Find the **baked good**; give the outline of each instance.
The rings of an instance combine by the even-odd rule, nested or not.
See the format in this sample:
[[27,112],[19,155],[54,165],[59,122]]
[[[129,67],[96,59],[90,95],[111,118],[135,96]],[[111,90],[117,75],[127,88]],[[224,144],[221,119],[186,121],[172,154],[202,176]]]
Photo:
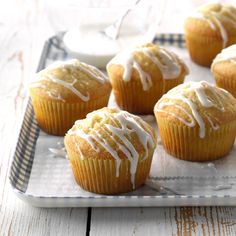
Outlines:
[[191,82],[177,86],[171,90],[161,98],[155,106],[154,110],[158,125],[162,142],[165,149],[170,154],[180,159],[192,161],[209,161],[217,159],[228,154],[234,143],[236,132],[236,99],[229,93],[225,90],[214,86],[204,81],[199,82]]
[[150,43],[132,49],[123,51],[115,56],[107,65],[107,70],[109,78],[111,82],[115,97],[116,102],[120,108],[133,113],[142,114],[149,114],[153,113],[153,108],[158,99],[167,91],[171,88],[183,82],[186,74],[188,74],[188,70],[184,62],[177,57],[177,55],[155,44]]
[[217,55],[212,64],[211,69],[212,72],[215,78],[216,84],[218,86],[227,90],[228,91],[236,98],[236,44],[235,44],[221,51],[221,53]]
[[106,194],[113,194],[132,191],[142,185],[149,174],[153,153],[156,146],[156,138],[153,128],[139,117],[130,114],[130,113],[113,108],[102,108],[87,115],[86,119],[76,121],[73,127],[66,134],[64,141],[67,152],[76,181],[82,188],[91,192]]
[[107,106],[108,101],[111,89],[110,83],[105,75],[96,68],[90,65],[83,63],[76,59],[63,62],[56,62],[45,69],[36,74],[36,79],[29,85],[29,91],[35,113],[36,119],[40,127],[49,134],[60,135],[64,135],[77,119],[85,118],[86,114],[94,110]]
[[187,18],[185,22],[185,35],[187,47],[191,57],[193,61],[201,65],[209,67],[217,54],[224,48],[235,43],[236,43],[236,8],[230,5],[217,3],[213,3],[202,6],[197,13]]

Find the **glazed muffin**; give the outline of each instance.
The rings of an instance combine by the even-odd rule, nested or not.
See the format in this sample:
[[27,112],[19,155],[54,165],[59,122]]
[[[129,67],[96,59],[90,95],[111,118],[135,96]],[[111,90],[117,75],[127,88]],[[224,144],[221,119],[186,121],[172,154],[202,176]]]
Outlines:
[[124,51],[118,54],[108,63],[107,68],[108,75],[111,82],[115,97],[116,102],[120,108],[133,113],[142,114],[149,114],[153,113],[153,107],[160,97],[168,90],[183,82],[188,70],[183,61],[179,59],[177,55],[155,44],[150,43],[130,50]]
[[219,54],[217,56],[214,60],[211,67],[211,70],[214,76],[216,81],[216,85],[227,90],[228,91],[236,98],[236,44],[225,49]]
[[201,65],[209,67],[217,54],[224,48],[235,43],[236,43],[236,8],[230,5],[215,3],[203,5],[196,14],[192,16],[187,18],[185,22],[185,35],[187,47],[191,57],[194,62]]
[[158,125],[162,142],[165,149],[168,153],[182,160],[197,161],[211,161],[224,156],[230,151],[234,143],[236,132],[236,99],[229,93],[225,90],[214,86],[204,81],[199,82],[191,82],[177,86],[162,97],[155,106],[154,110]]
[[73,127],[67,133],[64,141],[67,152],[76,181],[84,189],[94,193],[113,194],[132,191],[142,185],[149,174],[153,153],[156,146],[156,139],[154,131],[152,127],[140,118],[127,112],[112,108],[104,108],[88,114],[86,119],[76,121]]
[[41,129],[50,134],[59,135],[64,135],[77,119],[85,118],[86,114],[94,110],[107,106],[108,101],[111,89],[110,83],[105,75],[93,66],[81,62],[75,59],[64,62],[56,62],[45,69],[36,74],[36,79],[29,85],[29,91],[36,118],[37,121]]

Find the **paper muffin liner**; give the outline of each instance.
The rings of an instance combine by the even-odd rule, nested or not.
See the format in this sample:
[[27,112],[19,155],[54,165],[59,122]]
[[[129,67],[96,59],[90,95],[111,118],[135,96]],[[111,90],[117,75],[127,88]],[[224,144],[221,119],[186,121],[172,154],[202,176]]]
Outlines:
[[136,114],[152,114],[153,112],[153,108],[155,104],[160,98],[163,95],[164,91],[164,83],[162,87],[157,85],[156,86],[152,86],[149,90],[145,91],[144,91],[140,82],[138,81],[129,81],[127,82],[122,79],[117,78],[111,81],[116,101],[117,105],[122,109]]
[[184,82],[185,75],[181,75],[176,78],[174,79],[165,79],[165,93],[172,89],[173,88]]
[[178,158],[183,160],[203,162],[204,161],[210,161],[218,159],[228,154],[232,147],[234,143],[236,132],[236,121],[225,124],[221,126],[218,130],[214,130],[211,128],[206,128],[206,133],[204,138],[199,138],[199,127],[195,127],[179,126],[171,123],[165,119],[157,118],[161,139],[166,152]]
[[151,153],[147,159],[138,162],[135,178],[135,186],[133,186],[131,181],[130,166],[130,161],[127,159],[122,159],[121,162],[119,171],[119,175],[120,176],[116,177],[116,163],[115,159],[97,159],[86,157],[83,160],[78,153],[71,150],[67,146],[67,151],[70,162],[75,179],[79,186],[88,191],[101,194],[115,194],[129,192],[134,190],[144,184],[150,170],[153,152]]
[[217,86],[226,90],[229,92],[236,98],[236,79],[227,78],[227,75],[222,76],[213,72],[215,78],[216,84]]
[[188,32],[186,32],[185,37],[188,51],[192,60],[198,64],[203,66],[210,67],[211,64],[216,55],[222,50],[222,43],[223,43],[221,38],[211,37],[209,37],[205,35],[198,35]]
[[69,103],[61,101],[51,100],[37,96],[31,93],[31,98],[34,109],[36,119],[41,129],[50,134],[57,135],[64,135],[72,126],[77,119],[81,119],[85,118],[88,113],[94,110],[107,106],[109,97],[108,95],[102,97],[96,100],[91,100],[85,103],[86,102]]

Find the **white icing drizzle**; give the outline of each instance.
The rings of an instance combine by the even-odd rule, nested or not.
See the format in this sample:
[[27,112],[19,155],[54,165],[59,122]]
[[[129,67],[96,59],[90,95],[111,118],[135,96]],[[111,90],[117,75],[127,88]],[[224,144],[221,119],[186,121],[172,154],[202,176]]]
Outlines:
[[107,77],[99,70],[95,67],[91,65],[86,64],[82,62],[80,62],[80,70],[81,70],[85,73],[93,78],[99,82],[104,83],[107,81]]
[[[57,61],[53,63],[43,70],[44,71],[61,68],[64,69],[68,69],[72,71],[72,72],[80,70],[91,77],[99,82],[104,83],[106,80],[107,82],[107,77],[99,70],[95,67],[91,65],[78,61],[80,60],[74,59],[70,59],[72,60],[64,61]],[[72,74],[73,76],[73,73]]]
[[[80,70],[88,76],[96,80],[100,83],[105,83],[107,80],[107,78],[103,73],[93,66],[80,62],[75,59],[71,59],[73,60],[65,61],[66,62],[58,61],[53,63],[46,68],[42,71],[37,74],[36,75],[37,80],[35,82],[31,83],[30,87],[38,87],[46,89],[46,88],[42,86],[39,82],[39,81],[46,80],[50,80],[55,83],[59,84],[63,86],[72,92],[76,95],[82,100],[86,102],[90,100],[90,96],[87,91],[86,94],[82,94],[79,90],[74,87],[75,84],[80,81],[76,78],[75,73]],[[71,77],[73,80],[72,82],[68,82],[57,78],[51,74],[50,73],[51,70],[55,69],[59,69],[60,67],[63,71],[67,69],[71,70]],[[48,96],[53,96],[55,99],[55,94],[47,93],[50,95]],[[42,76],[41,77],[41,72],[48,72]],[[57,95],[57,99],[62,96]]]
[[[167,103],[162,103],[158,106],[160,107],[156,109],[156,111],[163,112],[167,113],[180,120],[181,122],[190,127],[194,127],[195,125],[195,121],[192,115],[188,113],[188,111],[186,109],[179,105],[172,102],[165,102]],[[190,122],[181,117],[176,115],[175,113],[163,110],[162,109],[167,106],[174,106],[181,110],[183,112],[187,115],[190,121]]]
[[[123,78],[124,81],[130,81],[132,73],[133,68],[137,70],[143,87],[143,90],[146,91],[152,87],[152,83],[151,76],[147,73],[149,72],[145,72],[135,59],[134,57],[134,53],[136,52],[140,52],[142,53],[152,61],[160,70],[164,79],[172,79],[178,77],[181,72],[181,66],[177,58],[173,53],[169,52],[163,48],[159,46],[159,54],[160,60],[152,51],[152,50],[147,47],[139,47],[141,48],[136,48],[132,50],[126,51],[124,51],[118,54],[108,63],[107,68],[111,65],[114,64],[118,64],[123,66],[124,67]],[[187,67],[185,65],[186,71],[187,74],[188,72]]]
[[[74,135],[78,136],[87,141],[90,146],[97,152],[101,151],[100,150],[99,146],[103,147],[116,161],[116,177],[119,177],[119,172],[121,161],[117,151],[117,147],[128,159],[130,162],[130,169],[131,181],[134,189],[135,187],[135,176],[139,159],[139,154],[134,145],[131,143],[130,138],[134,132],[137,136],[144,149],[144,156],[142,157],[142,161],[148,157],[148,147],[155,148],[155,142],[153,138],[142,126],[144,123],[141,118],[132,115],[124,111],[120,111],[112,115],[106,112],[98,112],[96,111],[91,113],[87,117],[87,119],[93,119],[93,115],[98,115],[101,120],[101,125],[98,130],[91,128],[89,133],[86,133],[79,128],[75,129],[75,127],[68,131],[68,135]],[[109,119],[112,123],[105,123],[105,119]],[[74,126],[79,125],[81,121],[77,121]],[[109,135],[111,142],[105,138]],[[80,149],[79,146],[78,144],[78,149]]]
[[211,162],[206,165],[210,168],[216,169],[215,164]]
[[134,58],[133,55],[133,51],[125,51],[118,54],[107,64],[107,68],[112,64],[119,64],[123,66],[124,68],[123,76],[123,80],[128,82],[131,78],[133,68],[137,70],[139,74],[143,89],[145,91],[149,90],[152,86],[152,81],[150,75],[142,69],[142,68]]
[[[227,21],[236,29],[236,17],[227,5],[223,5],[219,4],[219,7],[221,7],[221,11],[213,11],[215,10],[210,11],[210,10],[206,13],[200,9],[200,11],[199,11],[192,16],[206,21],[213,30],[217,30],[217,27],[219,30],[221,35],[222,41],[222,48],[224,48],[227,46],[228,40],[228,35],[227,31],[222,23],[222,20]],[[228,15],[224,15],[220,12],[223,11],[227,12]],[[203,9],[206,7],[205,6],[201,8]]]
[[213,117],[208,114],[205,113],[205,117],[206,117],[210,124],[213,129],[214,130],[218,130],[220,127],[218,123],[212,121],[215,120],[216,122],[216,118]]
[[[217,30],[217,28],[211,20],[207,18],[201,17],[204,19],[205,19],[210,26],[213,30]],[[218,20],[219,24],[222,24],[219,22]],[[224,41],[223,44],[225,43]]]
[[211,20],[205,16],[199,11],[195,12],[190,16],[192,17],[206,21],[213,30],[217,30],[216,26],[215,25],[212,21],[213,20]]
[[213,61],[212,65],[212,69],[214,65],[219,62],[226,61],[236,62],[236,44],[233,45],[228,47],[222,50],[221,53],[219,53]]
[[[142,85],[143,85],[143,90],[146,91],[152,87],[152,82],[151,77],[148,73],[144,71],[140,65],[134,60],[133,63],[133,68],[134,68],[138,71]],[[130,72],[129,75],[130,77]],[[130,78],[129,79],[130,81]]]
[[154,179],[148,178],[145,183],[148,186],[152,189],[157,191],[161,194],[168,194],[170,193],[176,195],[185,195],[182,193],[180,193],[172,189],[172,188],[161,185]]
[[218,15],[214,13],[214,19],[220,31],[223,43],[222,41],[222,47],[225,48],[227,44],[228,40],[228,35],[226,30],[221,22],[218,18]]
[[176,57],[173,53],[169,52],[163,48],[161,47],[159,47],[159,52],[160,58],[159,60],[148,47],[144,48],[139,48],[135,51],[139,51],[141,52],[151,59],[152,61],[161,71],[164,79],[172,79],[178,77],[181,72],[181,67]]
[[[95,139],[93,135],[88,135],[81,130],[83,129],[77,129],[76,131],[76,135],[79,136],[88,142],[91,147],[97,152],[99,152],[99,148],[95,145],[92,139],[92,138]],[[69,132],[68,130],[68,134],[73,134],[74,132],[70,130]],[[76,126],[76,123],[75,124]]]
[[[225,48],[226,44],[227,46],[228,39],[228,35],[226,30],[221,22],[218,18],[217,15],[213,14],[211,14],[212,19],[209,18],[209,17],[202,15],[196,18],[198,18],[206,21],[212,29],[216,31],[217,29],[217,27],[220,31],[221,36],[222,40],[222,48]],[[213,18],[214,20],[214,21],[212,20]]]
[[61,85],[68,89],[79,97],[84,101],[89,101],[90,97],[88,93],[88,92],[86,93],[88,94],[84,95],[74,87],[74,84],[78,82],[78,80],[76,79],[72,80],[74,81],[70,83],[62,80],[58,79],[55,77],[49,74],[48,75],[41,78],[41,80],[51,80],[53,82]]
[[210,162],[209,163],[201,164],[201,168],[204,169],[206,169],[212,172],[217,173],[217,169],[214,163]]
[[45,92],[51,97],[54,99],[63,101],[64,103],[65,101],[65,99],[61,96],[62,95],[53,90]]
[[48,148],[51,153],[54,154],[55,157],[61,157],[66,158],[66,152],[64,147],[62,148]]
[[222,185],[218,185],[213,188],[214,192],[215,191],[225,190],[232,189],[232,184],[226,184]]
[[[204,120],[199,113],[195,104],[192,100],[187,97],[186,92],[193,91],[198,99],[201,105],[202,106],[207,108],[214,107],[222,112],[226,111],[221,101],[227,94],[224,89],[220,89],[216,90],[215,87],[204,81],[199,82],[189,82],[189,83],[177,86],[177,89],[175,88],[171,90],[166,94],[159,100],[155,107],[155,111],[167,113],[176,118],[186,125],[190,127],[194,127],[197,121],[200,128],[199,137],[204,139],[205,135],[205,124]],[[219,124],[216,119],[208,114],[204,113],[204,115],[207,119],[213,130],[219,129]],[[176,108],[186,115],[188,119],[187,120],[172,111],[162,109],[169,106],[172,106]],[[186,109],[180,105],[176,104],[173,100],[180,100],[190,108],[191,112],[190,114],[187,109]],[[207,88],[211,93],[210,95],[214,97],[215,101],[212,100],[212,98],[206,95],[204,90]],[[163,99],[171,99],[172,101],[163,102]]]

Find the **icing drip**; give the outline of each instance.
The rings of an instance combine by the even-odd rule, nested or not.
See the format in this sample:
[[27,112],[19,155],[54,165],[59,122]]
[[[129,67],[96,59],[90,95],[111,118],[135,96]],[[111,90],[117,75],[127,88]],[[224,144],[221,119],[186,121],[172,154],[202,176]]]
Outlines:
[[[107,77],[95,67],[78,61],[78,60],[74,59],[69,61],[64,62],[58,61],[60,62],[55,62],[46,68],[42,71],[40,72],[47,72],[42,77],[39,72],[37,75],[37,80],[29,85],[31,86],[29,87],[35,87],[47,89],[46,86],[41,85],[38,81],[48,80],[61,85],[62,86],[66,88],[76,95],[82,100],[86,102],[89,101],[90,97],[88,93],[84,94],[83,94],[77,89],[73,86],[78,82],[79,83],[84,83],[84,81],[80,82],[76,75],[77,71],[81,71],[88,76],[96,80],[100,83],[104,83],[107,81]],[[60,69],[65,70],[70,70],[71,74],[72,82],[68,82],[64,80],[57,78],[49,72],[54,69]],[[55,95],[55,92],[49,91],[47,91],[48,95],[56,99],[63,100],[65,100],[60,96],[62,95]]]
[[[202,106],[208,108],[214,107],[224,113],[225,109],[221,100],[225,98],[229,94],[225,90],[221,89],[216,90],[215,87],[203,81],[200,82],[192,82],[178,86],[177,85],[177,89],[182,88],[182,91],[176,92],[176,89],[173,89],[163,96],[158,102],[155,107],[155,111],[159,112],[163,112],[175,117],[175,118],[179,120],[186,125],[190,127],[194,127],[197,121],[200,128],[199,134],[200,138],[205,138],[205,124],[204,120],[200,114],[194,102],[186,96],[186,92],[193,91],[201,105]],[[213,117],[205,112],[204,115],[209,122],[213,130],[219,129],[219,123],[216,118]],[[187,119],[178,114],[173,111],[170,111],[163,109],[168,106],[172,106],[176,108],[187,116]],[[178,104],[174,104],[173,100],[180,100],[190,108],[191,112],[187,109]],[[207,88],[211,93],[211,97],[207,96],[204,90]],[[163,102],[163,99],[169,99],[173,101],[169,101]],[[211,98],[214,97],[214,100]]]
[[85,95],[84,95],[74,87],[74,84],[78,82],[78,80],[76,79],[72,80],[74,81],[70,83],[62,80],[58,79],[50,74],[45,77],[41,78],[41,80],[51,80],[53,82],[61,85],[68,89],[79,97],[84,101],[88,101],[90,97],[88,93]]
[[[205,114],[205,116],[213,129],[214,130],[218,130],[220,127],[218,123],[217,122],[216,118],[213,117],[208,114]],[[215,124],[214,122],[215,119]]]
[[152,61],[161,71],[164,79],[172,79],[178,77],[181,72],[181,66],[180,66],[178,61],[174,55],[173,53],[169,52],[163,48],[161,47],[159,48],[160,58],[160,59],[157,58],[149,48],[140,48],[136,50],[141,52],[151,59]]
[[206,164],[201,164],[201,168],[204,169],[206,169],[212,172],[214,172],[214,174],[217,174],[217,170],[218,171],[214,163],[211,162]]
[[221,53],[218,54],[214,60],[212,64],[212,69],[214,65],[219,62],[226,61],[236,62],[236,44],[234,45],[233,45],[222,50]]
[[228,35],[226,30],[220,20],[219,20],[217,15],[215,13],[214,15],[214,19],[220,31],[223,42],[222,43],[222,47],[225,48],[227,44],[228,40]]
[[213,163],[209,163],[206,165],[210,168],[216,169],[215,164]]
[[[152,87],[152,83],[151,76],[143,70],[141,66],[135,61],[133,63],[133,68],[134,68],[138,71],[142,85],[143,85],[143,90],[146,91]],[[130,78],[129,79],[130,81]]]
[[51,97],[54,99],[60,100],[65,102],[65,100],[61,95],[57,93],[57,91],[52,90],[50,91],[45,92]]
[[67,158],[66,151],[64,145],[64,144],[59,141],[59,142],[56,143],[56,147],[52,147],[48,148],[48,149],[51,154],[50,156],[52,156],[56,158],[59,157],[68,159]]
[[175,195],[185,195],[182,193],[180,193],[170,188],[159,184],[158,181],[157,181],[154,179],[148,178],[145,183],[148,186],[152,189],[157,191],[161,194],[170,194],[168,193]]
[[[119,172],[121,161],[117,150],[119,150],[127,157],[130,162],[130,169],[131,181],[134,189],[135,187],[135,176],[138,162],[139,158],[139,154],[134,145],[130,142],[131,135],[135,133],[137,136],[144,149],[144,156],[142,157],[142,161],[148,157],[148,147],[155,148],[155,143],[153,137],[141,126],[144,124],[141,118],[131,115],[124,111],[119,111],[118,113],[114,113],[114,118],[109,113],[95,112],[90,113],[87,117],[87,119],[93,119],[94,114],[98,115],[101,120],[101,124],[98,130],[91,128],[89,133],[85,133],[85,132],[78,128],[76,130],[72,129],[68,131],[68,135],[74,135],[78,136],[87,141],[90,146],[97,152],[100,152],[100,147],[103,147],[116,161],[116,177],[119,177]],[[104,121],[108,119],[112,122],[108,124]],[[77,121],[74,126],[79,125],[81,121]],[[80,148],[78,144],[78,148],[81,154]],[[109,139],[106,138],[108,135]]]
[[152,81],[150,75],[142,69],[142,68],[134,58],[132,53],[134,53],[131,51],[127,51],[119,53],[116,57],[115,57],[108,63],[107,68],[112,64],[121,64],[124,68],[123,76],[123,80],[128,82],[131,78],[133,68],[137,70],[139,74],[143,89],[145,91],[149,90],[152,86]]
[[225,190],[232,189],[232,184],[227,184],[223,185],[218,185],[213,188],[214,192],[215,191]]
[[[97,138],[93,135],[88,135],[80,129],[77,129],[76,131],[76,135],[79,136],[88,142],[91,147],[97,152],[99,152],[99,148],[97,147],[96,146],[92,139],[96,139]],[[73,132],[69,131],[68,134],[73,134]],[[76,123],[75,124],[76,126]]]
[[80,62],[80,70],[81,70],[85,73],[93,78],[99,82],[104,83],[107,81],[107,77],[99,70],[95,67],[91,65],[86,64],[82,62]]
[[53,63],[43,70],[44,71],[49,71],[53,69],[57,69],[61,68],[67,70],[65,69],[71,70],[73,77],[73,73],[77,72],[79,70],[83,71],[83,72],[99,82],[104,83],[106,80],[107,82],[107,77],[100,71],[95,67],[79,61],[75,59],[71,59],[73,60],[65,61],[57,61]]
[[[114,64],[118,64],[123,66],[124,67],[123,78],[124,81],[130,81],[132,73],[132,68],[136,69],[139,74],[140,79],[143,87],[144,92],[145,91],[149,90],[152,86],[152,80],[150,75],[142,69],[142,68],[135,59],[134,57],[134,53],[136,52],[140,52],[142,53],[152,61],[160,70],[164,79],[172,79],[178,77],[181,72],[181,66],[178,61],[176,57],[173,53],[169,52],[163,48],[159,47],[159,59],[152,51],[152,50],[147,47],[142,47],[144,48],[136,48],[130,51],[125,51],[118,54],[108,63],[107,68],[111,65]],[[186,70],[188,72],[187,67]]]
[[62,148],[49,148],[49,151],[53,154],[54,154],[55,157],[61,157],[66,158],[66,152],[64,147]]
[[[201,7],[200,11],[193,15],[193,17],[201,19],[206,21],[212,29],[216,31],[218,28],[219,30],[221,35],[222,41],[222,48],[224,48],[227,46],[228,40],[228,35],[227,31],[224,26],[222,22],[223,21],[229,22],[232,26],[233,27],[236,29],[236,18],[234,12],[233,13],[229,6],[217,4],[216,7],[220,8],[220,10],[216,11],[214,10],[204,11],[205,7]],[[224,13],[224,12],[228,14],[226,16]],[[210,6],[211,4],[207,5]]]
[[[179,105],[172,102],[165,102],[167,103],[162,103],[160,104],[158,109],[156,109],[156,111],[168,113],[169,114],[180,120],[181,122],[190,127],[194,127],[195,125],[195,121],[192,115],[188,113],[188,111],[184,108]],[[175,113],[163,110],[162,109],[167,106],[174,106],[178,108],[180,110],[186,114],[190,121],[186,120],[181,117],[176,115]]]
[[[217,29],[218,28],[220,32],[222,40],[222,48],[225,48],[227,44],[228,40],[228,35],[226,30],[221,22],[218,18],[216,14],[211,14],[211,18],[210,19],[208,15],[208,17],[203,15],[199,15],[199,17],[197,17],[198,18],[206,21],[212,29],[216,31]],[[195,16],[196,18],[196,14]]]

